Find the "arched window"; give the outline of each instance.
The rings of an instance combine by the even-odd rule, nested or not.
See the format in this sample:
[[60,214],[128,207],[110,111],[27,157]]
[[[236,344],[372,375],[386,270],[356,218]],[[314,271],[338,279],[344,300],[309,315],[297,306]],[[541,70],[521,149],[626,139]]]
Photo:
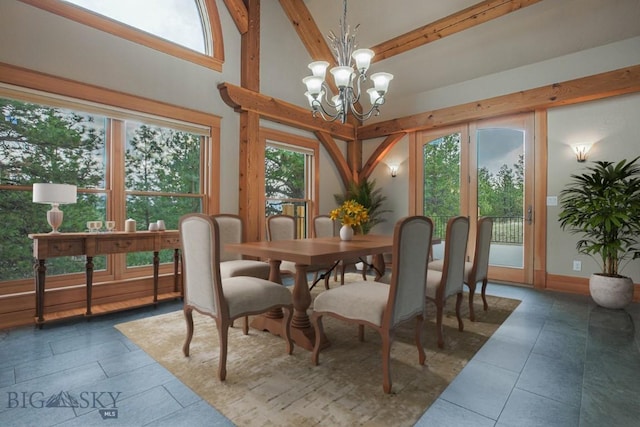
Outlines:
[[20,0],[26,3],[95,28],[189,61],[221,72],[224,59],[222,33],[215,0],[75,0]]

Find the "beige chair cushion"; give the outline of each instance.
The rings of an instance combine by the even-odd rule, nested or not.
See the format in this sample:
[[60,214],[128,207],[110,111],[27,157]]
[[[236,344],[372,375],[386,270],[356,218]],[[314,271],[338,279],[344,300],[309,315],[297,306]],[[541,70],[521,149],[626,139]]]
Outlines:
[[326,310],[349,319],[356,319],[366,321],[378,326],[382,325],[382,316],[385,310],[389,296],[389,285],[382,283],[366,281],[348,283],[343,286],[331,289],[331,291],[322,293],[315,298],[313,309],[316,311],[321,312]]
[[268,263],[255,260],[228,260],[220,263],[220,274],[222,279],[239,276],[249,276],[261,278],[267,280],[269,276],[270,267]]
[[[442,271],[443,267],[443,259],[440,259],[429,262],[428,266],[429,270],[431,270]],[[471,262],[465,262],[464,281],[466,283],[468,283],[471,271],[473,267],[473,263]]]
[[427,274],[426,289],[426,295],[428,298],[435,299],[437,289],[441,282],[442,278],[442,272],[437,270],[433,270],[430,268],[431,264],[430,262],[429,267]]
[[234,318],[243,313],[257,313],[266,311],[268,308],[277,305],[284,305],[291,304],[292,298],[291,292],[285,287],[279,284],[258,278],[241,276],[228,278],[222,280],[222,290],[229,309],[229,317]]

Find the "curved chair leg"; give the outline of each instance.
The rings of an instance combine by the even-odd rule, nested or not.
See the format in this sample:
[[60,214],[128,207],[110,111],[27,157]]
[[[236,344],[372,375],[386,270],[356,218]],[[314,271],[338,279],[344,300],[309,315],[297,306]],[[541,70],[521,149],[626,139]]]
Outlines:
[[443,314],[444,308],[443,303],[436,303],[436,318],[437,340],[437,344],[439,348],[444,348],[443,327]]
[[469,317],[472,322],[476,321],[475,320],[475,315],[473,301],[474,296],[476,288],[476,283],[472,283],[474,284],[467,284],[467,285],[469,289]]
[[283,325],[284,337],[286,344],[286,348],[287,354],[291,355],[293,351],[293,341],[291,337],[290,330],[290,326],[293,315],[293,307],[284,307],[285,316],[283,316]]
[[418,351],[419,357],[419,361],[420,365],[424,365],[426,358],[425,352],[421,340],[422,333],[422,329],[424,322],[424,316],[420,315],[416,317],[416,321],[415,340]]
[[183,354],[188,357],[190,349],[190,343],[192,339],[193,335],[194,328],[193,319],[193,309],[189,308],[184,308],[184,312],[185,318],[187,325],[187,334],[185,342],[183,346]]
[[390,394],[392,386],[390,370],[390,357],[391,343],[392,341],[390,331],[381,331],[382,343],[382,356],[383,378],[383,389],[385,393]]
[[316,312],[314,312],[311,317],[311,321],[313,325],[315,334],[315,344],[312,352],[311,359],[313,365],[317,366],[319,362],[319,355],[321,343],[321,339],[323,332],[322,315]]
[[243,322],[243,333],[244,335],[248,335],[249,329],[249,320],[248,316],[245,316]]
[[488,310],[488,306],[486,298],[486,292],[487,282],[487,278],[483,279],[483,280],[481,293],[483,302],[484,311],[486,311]]
[[220,344],[220,350],[218,372],[218,376],[221,381],[224,381],[226,378],[226,367],[227,355],[228,335],[229,323],[222,321],[217,322],[218,327]]
[[331,276],[330,272],[326,272],[324,276],[324,285],[326,290],[329,290],[330,288],[329,284],[330,276]]
[[456,301],[456,315],[458,322],[458,328],[461,333],[464,329],[464,327],[460,311],[462,300],[463,302],[463,294],[464,293],[460,292],[457,294]]

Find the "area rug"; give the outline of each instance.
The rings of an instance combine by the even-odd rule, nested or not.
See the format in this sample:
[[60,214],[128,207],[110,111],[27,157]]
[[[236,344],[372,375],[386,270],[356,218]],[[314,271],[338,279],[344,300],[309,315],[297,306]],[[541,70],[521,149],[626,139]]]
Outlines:
[[[391,395],[383,394],[379,334],[366,328],[365,343],[357,340],[357,326],[345,324],[329,317],[324,318],[325,332],[332,345],[320,353],[320,365],[311,366],[310,352],[295,346],[293,355],[286,354],[283,340],[268,333],[251,329],[248,337],[242,334],[240,322],[230,330],[226,382],[217,380],[218,354],[218,338],[214,320],[194,312],[195,330],[189,357],[184,357],[181,351],[187,329],[182,310],[117,325],[119,330],[201,397],[238,426],[412,426],[520,302],[516,300],[488,296],[489,311],[483,312],[480,297],[476,303],[476,322],[469,322],[465,295],[464,313],[464,332],[458,332],[453,297],[445,315],[445,349],[437,349],[434,317],[427,319],[423,339],[427,357],[425,366],[420,366],[413,338],[413,323],[397,331],[392,349],[391,370],[393,386]],[[359,275],[347,273],[346,281],[358,280]],[[429,313],[433,314],[434,307],[430,306]],[[332,281],[332,286],[340,286]]]

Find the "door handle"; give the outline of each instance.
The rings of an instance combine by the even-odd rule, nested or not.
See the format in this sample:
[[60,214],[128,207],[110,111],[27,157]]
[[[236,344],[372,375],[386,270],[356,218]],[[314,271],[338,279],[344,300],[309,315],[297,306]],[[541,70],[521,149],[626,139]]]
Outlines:
[[528,223],[528,224],[532,224],[533,218],[533,212],[532,207],[530,204],[527,209],[527,213],[526,220]]

